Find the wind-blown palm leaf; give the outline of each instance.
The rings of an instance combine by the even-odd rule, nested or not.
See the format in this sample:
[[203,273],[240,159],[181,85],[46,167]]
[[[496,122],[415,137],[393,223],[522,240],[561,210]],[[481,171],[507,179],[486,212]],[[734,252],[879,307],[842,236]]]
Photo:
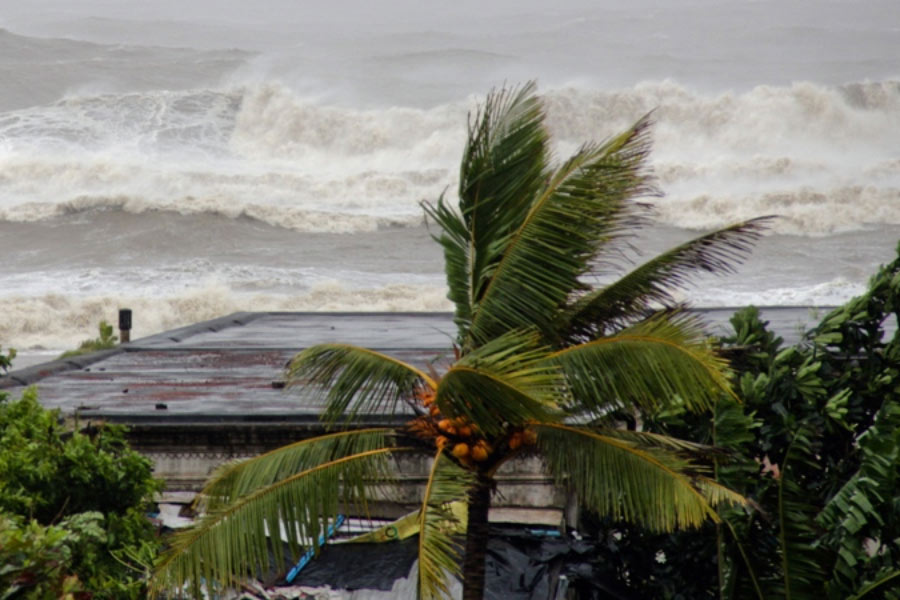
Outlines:
[[711,506],[731,505],[745,510],[749,508],[760,508],[756,503],[736,492],[730,488],[711,478],[703,476],[699,476],[693,479],[693,484],[700,492]]
[[697,466],[688,460],[658,449],[642,447],[635,443],[584,428],[555,424],[535,424],[539,447],[546,459],[548,468],[560,484],[573,487],[586,507],[602,515],[643,525],[652,530],[663,532],[698,526],[707,520],[719,521],[714,506],[724,502],[742,502],[743,498],[716,485],[708,479],[696,475]]
[[[608,427],[597,423],[592,423],[586,426],[592,429],[603,429],[604,435],[634,443],[643,447],[656,448],[686,455],[697,458],[698,457],[722,456],[722,449],[704,444],[648,431],[634,431],[617,428],[613,426]],[[580,424],[572,423],[567,420],[565,424],[579,426]]]
[[520,425],[533,420],[554,421],[562,417],[559,405],[562,383],[562,373],[558,366],[547,361],[547,350],[539,345],[539,336],[534,332],[511,332],[464,356],[452,366],[442,378],[437,391],[436,401],[442,413],[450,417],[463,415],[485,432],[492,434],[500,431],[504,424]]
[[474,484],[475,476],[471,471],[463,469],[444,456],[442,450],[439,450],[434,461],[425,490],[419,518],[418,588],[420,600],[431,600],[449,596],[449,590],[446,579],[447,575],[459,576],[461,552],[459,541],[453,537],[461,524],[450,508],[451,503],[466,499],[469,488]]
[[496,91],[489,94],[483,106],[470,122],[469,133],[460,168],[459,209],[470,238],[470,271],[473,299],[480,295],[480,289],[490,280],[490,273],[499,258],[497,243],[516,230],[525,218],[546,176],[549,138],[544,123],[545,116],[541,103],[535,94],[535,82],[530,82],[518,89]]
[[587,411],[602,417],[611,407],[638,407],[644,410],[653,410],[667,403],[678,401],[694,411],[709,408],[720,394],[731,390],[727,375],[727,363],[713,352],[703,331],[701,321],[692,315],[660,313],[618,333],[564,349],[550,355],[547,359],[562,367],[574,397],[573,409]]
[[421,205],[427,216],[434,220],[444,232],[440,235],[432,237],[443,246],[446,278],[448,285],[448,297],[454,305],[454,322],[460,335],[467,330],[471,321],[472,307],[472,281],[470,277],[470,268],[471,236],[461,215],[446,204],[442,193],[434,207],[424,202]]
[[439,224],[444,232],[438,239],[444,249],[449,295],[456,306],[456,323],[461,333],[468,329],[474,300],[490,278],[490,274],[499,258],[498,242],[519,227],[545,178],[548,155],[548,137],[544,124],[544,114],[532,81],[518,89],[502,90],[489,94],[484,104],[469,122],[469,133],[460,168],[459,199],[459,212],[449,208],[441,197],[434,208],[423,204],[427,214]]
[[474,348],[508,331],[528,327],[537,327],[548,339],[552,339],[558,311],[573,292],[584,287],[579,277],[586,273],[600,248],[627,230],[640,206],[631,198],[652,191],[644,163],[649,148],[648,119],[644,118],[623,134],[603,144],[586,145],[554,173],[540,193],[522,224],[508,239],[501,240],[502,257],[492,270],[489,283],[481,289],[473,290],[473,307],[472,322],[462,350]]
[[327,406],[322,418],[327,422],[333,423],[342,418],[352,420],[361,412],[395,412],[398,402],[405,397],[411,397],[416,386],[423,384],[435,389],[436,384],[430,376],[413,366],[376,351],[350,345],[333,343],[313,346],[300,353],[291,363],[288,374],[289,385],[308,384],[320,385],[327,388],[326,400]]
[[389,455],[410,449],[381,448],[333,460],[294,474],[278,482],[246,495],[226,507],[210,512],[191,528],[172,537],[170,549],[163,554],[158,562],[151,583],[154,596],[166,592],[178,595],[183,594],[185,583],[190,586],[188,593],[193,597],[201,597],[201,585],[204,581],[210,591],[232,587],[246,578],[266,574],[271,567],[282,568],[286,562],[279,532],[287,539],[294,561],[299,557],[301,546],[312,545],[317,548],[319,536],[335,518],[342,506],[365,504],[366,482],[387,475],[389,471],[386,459]]
[[372,428],[333,433],[299,441],[249,459],[224,464],[213,473],[198,498],[208,510],[217,510],[249,493],[282,480],[292,475],[341,458],[359,454],[386,447],[388,437],[393,430],[381,428]]
[[786,599],[809,597],[819,593],[820,582],[826,580],[824,552],[815,543],[819,534],[814,520],[818,508],[811,504],[809,494],[802,484],[802,477],[798,472],[798,464],[806,463],[814,468],[822,468],[815,464],[813,444],[814,428],[808,423],[799,423],[780,467],[780,476],[777,481],[778,509],[777,517],[779,550],[782,566],[781,580],[774,583],[773,591]]
[[474,117],[470,119],[467,141],[460,167],[459,208],[470,232],[476,234],[476,249],[481,250],[482,245],[491,243],[497,236],[515,230],[524,218],[537,191],[543,183],[548,155],[549,136],[544,125],[545,116],[542,105],[535,93],[535,82],[529,82],[517,89],[503,89],[490,93]]
[[638,317],[646,317],[656,304],[673,308],[676,304],[671,289],[689,284],[692,277],[700,272],[715,273],[730,273],[751,251],[753,243],[759,239],[771,217],[762,217],[735,224],[689,241],[653,258],[607,286],[580,297],[566,312],[561,327],[569,339],[585,339],[609,332],[611,327],[622,326]]

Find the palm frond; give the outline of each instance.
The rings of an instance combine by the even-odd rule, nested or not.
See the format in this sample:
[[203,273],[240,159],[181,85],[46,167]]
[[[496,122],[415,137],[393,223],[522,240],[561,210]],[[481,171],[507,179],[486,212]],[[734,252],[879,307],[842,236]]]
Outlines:
[[797,465],[815,466],[814,447],[815,428],[809,423],[800,422],[796,427],[780,468],[780,476],[777,481],[777,513],[779,554],[782,568],[781,579],[774,589],[786,598],[802,597],[819,593],[821,582],[826,580],[825,566],[826,562],[823,550],[815,544],[819,534],[814,518],[818,509],[810,501],[810,495],[803,485],[803,477]]
[[443,193],[434,206],[423,202],[421,205],[427,216],[437,223],[443,231],[440,236],[431,236],[443,247],[446,278],[448,286],[448,297],[454,305],[454,322],[459,332],[467,331],[471,321],[472,305],[472,281],[470,274],[471,235],[461,215],[450,207],[445,201]]
[[612,328],[621,327],[638,317],[646,317],[654,306],[675,307],[676,303],[671,293],[672,289],[685,286],[699,273],[733,273],[736,266],[747,256],[772,217],[761,217],[732,225],[696,238],[651,259],[609,285],[578,298],[566,311],[561,328],[573,339],[584,339],[610,332]]
[[715,506],[727,505],[743,507],[758,508],[758,505],[726,486],[711,478],[703,476],[698,476],[693,479],[693,483],[710,505]]
[[492,91],[469,122],[467,141],[460,166],[459,207],[469,231],[477,235],[483,243],[488,243],[496,234],[515,230],[530,208],[531,201],[543,182],[549,153],[548,146],[549,137],[544,124],[545,117],[542,105],[536,94],[536,84],[532,81],[519,87]]
[[[709,457],[722,455],[722,449],[704,444],[648,431],[633,431],[599,425],[604,428],[605,435],[630,442],[648,448],[653,448],[687,455],[695,457]],[[589,426],[595,427],[600,424],[596,423]]]
[[430,376],[413,366],[376,351],[350,345],[329,343],[313,346],[299,353],[291,362],[288,372],[288,385],[319,385],[327,388],[326,397],[327,405],[322,417],[326,422],[334,423],[341,419],[352,420],[361,412],[395,412],[398,402],[405,397],[411,397],[415,388],[421,384],[435,389],[436,384]]
[[252,458],[224,464],[214,471],[198,498],[198,504],[212,511],[220,509],[245,495],[278,482],[292,475],[341,458],[361,454],[387,446],[387,438],[393,430],[382,428],[372,428],[360,430],[345,431],[319,436],[290,444]]
[[173,536],[170,547],[158,560],[151,581],[151,595],[157,596],[163,593],[179,596],[201,597],[203,586],[211,593],[230,588],[249,577],[258,577],[267,573],[270,568],[282,568],[286,560],[281,538],[288,542],[292,560],[297,560],[304,545],[318,547],[319,536],[336,517],[341,506],[359,506],[365,503],[367,483],[389,473],[387,456],[410,449],[381,448],[339,458],[296,473],[273,484],[241,497],[234,503],[208,513],[192,527]]
[[475,476],[471,471],[462,468],[444,456],[442,450],[438,450],[426,486],[419,518],[418,587],[420,600],[437,600],[443,597],[449,597],[447,575],[460,576],[460,561],[462,549],[454,536],[464,524],[451,508],[452,504],[466,499],[469,488],[474,484]]
[[703,330],[702,323],[697,317],[688,314],[659,313],[612,336],[598,339],[564,349],[549,356],[549,360],[562,367],[575,400],[575,406],[601,416],[611,408],[636,406],[651,410],[672,402],[680,402],[693,411],[707,409],[723,392],[731,393],[726,361],[714,353]]
[[442,378],[437,389],[436,402],[442,413],[450,417],[464,416],[484,431],[491,434],[499,432],[505,424],[520,425],[533,420],[559,420],[562,416],[559,406],[563,381],[561,369],[547,360],[547,349],[540,346],[539,336],[534,332],[510,332],[464,356],[452,366]]
[[649,149],[649,118],[643,118],[624,133],[603,144],[586,145],[556,171],[541,191],[521,225],[508,239],[496,240],[502,256],[490,273],[490,279],[483,287],[473,290],[473,306],[472,321],[463,350],[474,348],[508,331],[525,327],[536,327],[549,339],[553,338],[557,313],[572,293],[583,288],[580,278],[588,269],[601,247],[630,228],[639,205],[631,200],[636,196],[653,191],[645,167],[645,159]]
[[460,168],[458,212],[450,208],[441,196],[434,207],[423,204],[426,212],[444,231],[437,239],[444,249],[449,296],[456,306],[456,322],[461,338],[468,329],[475,300],[486,283],[499,257],[498,242],[508,236],[519,227],[545,178],[548,158],[548,135],[544,125],[544,112],[536,94],[534,81],[518,88],[493,91],[469,121],[468,137]]
[[572,487],[587,507],[599,514],[641,525],[655,531],[668,532],[680,529],[697,527],[707,520],[719,521],[714,507],[723,503],[745,503],[741,496],[725,490],[708,479],[697,475],[698,465],[675,453],[655,447],[645,447],[633,441],[584,428],[555,424],[535,424],[539,448],[546,459],[548,467],[560,484]]
[[474,297],[489,278],[489,272],[498,259],[497,242],[517,229],[524,219],[546,176],[549,137],[544,124],[545,117],[542,105],[535,93],[536,86],[533,81],[518,88],[504,89],[490,93],[482,106],[470,121],[467,141],[460,168],[459,209],[469,234],[471,287]]

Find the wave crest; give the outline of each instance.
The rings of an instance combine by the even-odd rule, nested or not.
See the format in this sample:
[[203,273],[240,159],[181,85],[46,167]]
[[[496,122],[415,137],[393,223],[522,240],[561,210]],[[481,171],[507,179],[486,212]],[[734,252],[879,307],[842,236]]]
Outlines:
[[[396,107],[365,110],[325,104],[300,96],[282,85],[268,83],[230,89],[74,98],[47,107],[0,113],[0,219],[16,221],[42,219],[86,207],[108,206],[136,212],[153,210],[245,216],[302,231],[364,231],[386,225],[407,225],[421,222],[420,201],[433,199],[456,186],[456,170],[464,141],[466,103],[451,103],[427,109]],[[900,177],[894,132],[900,130],[900,83],[892,81],[855,83],[836,88],[804,82],[785,87],[759,86],[747,91],[704,94],[668,80],[611,91],[572,86],[545,91],[549,127],[557,142],[557,156],[566,156],[588,138],[602,139],[616,133],[652,109],[655,122],[652,162],[666,197],[660,204],[659,217],[666,224],[699,229],[719,226],[762,213],[783,215],[779,231],[812,235],[867,226],[871,221],[900,225]]]
[[134,311],[133,339],[244,310],[263,311],[451,311],[445,289],[422,285],[393,284],[378,288],[360,289],[350,288],[336,281],[315,284],[308,292],[294,295],[235,293],[225,285],[213,283],[181,293],[154,298],[124,294],[83,297],[52,294],[30,297],[14,296],[0,297],[0,345],[20,349],[40,349],[63,350],[76,347],[81,340],[96,336],[97,324],[102,320],[115,323],[119,308],[128,307]]

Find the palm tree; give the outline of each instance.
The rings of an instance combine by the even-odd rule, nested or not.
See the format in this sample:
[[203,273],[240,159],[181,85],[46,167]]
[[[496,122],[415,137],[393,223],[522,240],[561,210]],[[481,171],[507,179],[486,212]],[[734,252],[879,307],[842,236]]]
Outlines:
[[[193,527],[177,536],[158,564],[153,589],[197,590],[202,584],[227,586],[268,569],[273,552],[275,564],[284,565],[283,548],[267,539],[278,522],[293,554],[300,553],[305,539],[315,542],[344,505],[364,510],[375,481],[391,481],[391,456],[429,452],[433,461],[419,512],[419,596],[426,599],[446,596],[448,575],[462,575],[465,600],[483,597],[488,512],[497,471],[506,461],[526,453],[540,453],[557,481],[577,493],[583,505],[600,513],[662,531],[698,526],[707,519],[718,520],[715,509],[721,502],[742,504],[745,499],[714,482],[702,459],[703,447],[672,438],[616,427],[616,419],[673,404],[703,410],[729,388],[726,362],[715,354],[698,320],[681,310],[667,289],[687,282],[696,271],[726,272],[743,257],[763,226],[759,220],[738,224],[688,242],[641,265],[606,286],[594,287],[594,277],[626,272],[630,235],[647,220],[647,206],[635,198],[656,193],[645,163],[649,150],[648,117],[606,142],[586,144],[560,166],[552,166],[543,108],[533,85],[494,92],[471,118],[461,167],[458,208],[442,197],[423,209],[440,230],[435,239],[443,246],[450,299],[455,303],[455,361],[441,374],[426,371],[379,352],[338,343],[309,347],[295,358],[288,373],[292,384],[321,386],[327,405],[323,419],[334,428],[328,435],[301,441],[253,459],[225,467],[214,475],[201,496],[207,514]],[[375,413],[409,416],[401,428],[352,428],[361,416]],[[469,508],[463,549],[447,525],[457,519],[448,507],[452,500],[465,500]]]

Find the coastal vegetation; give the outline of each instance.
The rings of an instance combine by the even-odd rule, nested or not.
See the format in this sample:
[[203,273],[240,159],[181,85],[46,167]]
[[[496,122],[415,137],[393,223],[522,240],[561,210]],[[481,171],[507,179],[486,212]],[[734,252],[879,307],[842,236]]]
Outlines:
[[84,340],[82,341],[77,349],[64,352],[59,358],[67,358],[93,352],[115,348],[118,342],[118,338],[114,333],[113,325],[102,319],[98,326],[98,337]]
[[12,362],[16,355],[16,350],[13,348],[9,348],[6,353],[2,352],[2,346],[0,346],[0,369],[4,374],[7,373],[12,366]]
[[0,598],[34,598],[136,600],[146,596],[146,575],[159,547],[156,530],[146,515],[155,493],[161,489],[161,483],[152,477],[150,461],[127,447],[122,428],[109,425],[90,426],[84,429],[62,423],[58,411],[47,411],[38,404],[36,391],[30,387],[15,401],[0,393]]
[[[718,509],[719,522],[712,521],[693,531],[660,533],[609,515],[585,515],[580,532],[595,541],[594,571],[618,597],[711,600],[808,599],[897,599],[900,575],[896,565],[900,541],[900,514],[895,506],[900,487],[900,340],[896,326],[900,303],[900,257],[876,272],[866,293],[829,313],[795,345],[786,347],[753,307],[740,310],[732,318],[733,332],[717,342],[732,364],[733,387],[738,399],[723,394],[707,412],[692,412],[675,403],[635,421],[620,410],[616,416],[627,428],[715,446],[712,477],[750,500],[753,506]],[[158,544],[136,512],[130,525],[141,532],[139,543],[115,545],[108,542],[122,535],[95,505],[94,510],[58,509],[62,490],[77,488],[72,479],[120,479],[97,461],[73,465],[64,458],[87,455],[67,448],[69,438],[81,445],[98,431],[79,437],[59,425],[58,415],[38,408],[32,389],[19,402],[0,402],[0,481],[0,562],[7,566],[0,577],[0,590],[9,597],[78,597],[134,598],[143,593],[142,572],[146,574]],[[529,449],[536,441],[523,433],[511,436],[506,445]],[[131,565],[113,582],[103,574],[121,566],[113,557]],[[461,424],[454,437],[470,435]],[[426,393],[421,403],[433,406]]]
[[[623,418],[654,414],[661,410],[694,412],[712,409],[724,397],[733,397],[726,361],[715,352],[698,320],[683,311],[670,293],[697,273],[729,271],[745,254],[765,223],[758,219],[713,232],[632,268],[629,238],[647,220],[648,206],[639,199],[656,193],[647,169],[649,118],[642,118],[626,131],[602,143],[587,143],[562,164],[553,163],[542,104],[532,85],[492,93],[471,119],[461,167],[458,207],[441,198],[424,208],[444,249],[449,296],[455,305],[455,357],[449,365],[424,370],[372,350],[340,344],[315,345],[296,356],[289,369],[290,385],[319,386],[326,402],[324,418],[334,432],[222,468],[211,477],[198,502],[205,514],[193,527],[176,535],[155,570],[153,592],[198,595],[202,588],[227,588],[285,562],[283,545],[271,542],[266,531],[282,529],[294,559],[333,523],[341,506],[366,507],[375,481],[391,481],[393,456],[425,452],[434,458],[417,517],[419,524],[418,587],[422,599],[445,596],[450,575],[462,576],[464,599],[482,598],[488,513],[498,468],[518,456],[539,452],[560,484],[574,490],[589,509],[609,519],[637,524],[649,531],[666,532],[722,521],[717,509],[748,504],[744,497],[718,482],[708,446],[661,434],[620,427]],[[359,419],[372,412],[393,414],[407,422],[401,428],[358,428]],[[460,522],[448,504],[460,499],[469,505],[462,547],[453,534]],[[599,286],[597,276],[616,280]]]
[[[325,419],[334,431],[219,470],[199,498],[205,513],[196,526],[171,538],[167,553],[152,566],[160,544],[145,514],[160,483],[152,479],[149,462],[127,448],[121,428],[62,423],[57,412],[42,410],[32,388],[15,401],[0,397],[0,597],[141,598],[148,593],[196,595],[204,585],[225,588],[285,564],[284,547],[269,540],[265,525],[278,522],[294,533],[288,554],[299,555],[348,505],[364,510],[378,481],[391,482],[393,456],[428,453],[434,459],[419,511],[419,593],[424,599],[445,595],[449,575],[463,578],[465,598],[481,598],[488,511],[499,467],[517,457],[541,454],[560,485],[576,492],[587,510],[581,530],[597,542],[596,571],[620,598],[739,600],[900,599],[900,381],[900,257],[878,270],[864,295],[829,313],[795,345],[786,347],[753,307],[736,312],[731,335],[707,339],[701,323],[675,302],[671,292],[698,272],[729,271],[749,249],[765,222],[756,220],[703,236],[629,270],[624,268],[629,235],[644,222],[646,206],[636,199],[654,192],[646,169],[647,119],[603,144],[589,144],[560,166],[552,167],[539,98],[527,87],[492,94],[471,121],[457,208],[441,199],[426,209],[444,253],[457,330],[452,361],[420,368],[368,349],[336,344],[313,346],[296,357],[289,369],[290,384],[318,387],[326,400]],[[393,414],[405,423],[398,428],[359,428],[359,421],[374,412]],[[101,322],[99,343],[115,342],[111,326]],[[469,506],[465,517],[452,508],[459,499]],[[9,368],[15,353],[7,350],[0,367]]]
[[753,500],[755,510],[720,510],[721,522],[688,534],[654,535],[608,520],[594,520],[592,534],[606,540],[615,534],[616,544],[596,559],[610,580],[617,581],[624,597],[680,598],[732,600],[900,599],[900,505],[900,343],[897,320],[900,311],[900,261],[899,257],[875,273],[865,294],[828,313],[797,345],[785,347],[753,308],[742,309],[732,317],[733,335],[721,341],[732,358],[739,401],[723,396],[707,414],[691,414],[680,409],[657,412],[642,423],[646,431],[687,438],[726,449],[730,455],[717,461],[716,480]]
[[[498,470],[511,459],[540,454],[560,485],[576,492],[587,510],[580,529],[596,542],[595,571],[618,597],[714,600],[892,600],[900,597],[900,337],[900,257],[878,270],[865,294],[830,312],[795,345],[786,347],[753,307],[741,310],[732,317],[733,333],[713,340],[671,295],[697,273],[729,271],[748,250],[765,222],[757,220],[714,232],[629,269],[629,236],[645,222],[647,206],[638,200],[655,192],[646,168],[648,119],[602,144],[587,144],[561,166],[552,165],[540,101],[529,86],[492,94],[471,120],[457,207],[441,199],[424,207],[444,251],[457,332],[452,361],[426,366],[410,365],[374,351],[341,344],[316,345],[294,358],[288,373],[291,385],[317,387],[325,399],[331,433],[221,468],[209,481],[197,505],[206,512],[194,527],[170,538],[165,555],[145,514],[158,488],[146,459],[127,449],[121,428],[61,423],[58,413],[41,409],[31,388],[16,402],[0,396],[0,597],[141,598],[148,594],[198,596],[202,587],[222,589],[281,567],[316,541],[346,506],[360,510],[390,486],[397,456],[426,453],[434,459],[416,519],[419,532],[418,594],[425,599],[446,595],[450,575],[464,579],[464,598],[482,597],[489,506]],[[394,428],[359,427],[371,413],[391,413],[404,424]],[[285,548],[266,535],[272,522],[296,533]],[[98,339],[84,343],[115,344],[111,326],[101,322]],[[15,352],[0,353],[0,368],[9,368]],[[461,516],[455,500],[469,506]]]

